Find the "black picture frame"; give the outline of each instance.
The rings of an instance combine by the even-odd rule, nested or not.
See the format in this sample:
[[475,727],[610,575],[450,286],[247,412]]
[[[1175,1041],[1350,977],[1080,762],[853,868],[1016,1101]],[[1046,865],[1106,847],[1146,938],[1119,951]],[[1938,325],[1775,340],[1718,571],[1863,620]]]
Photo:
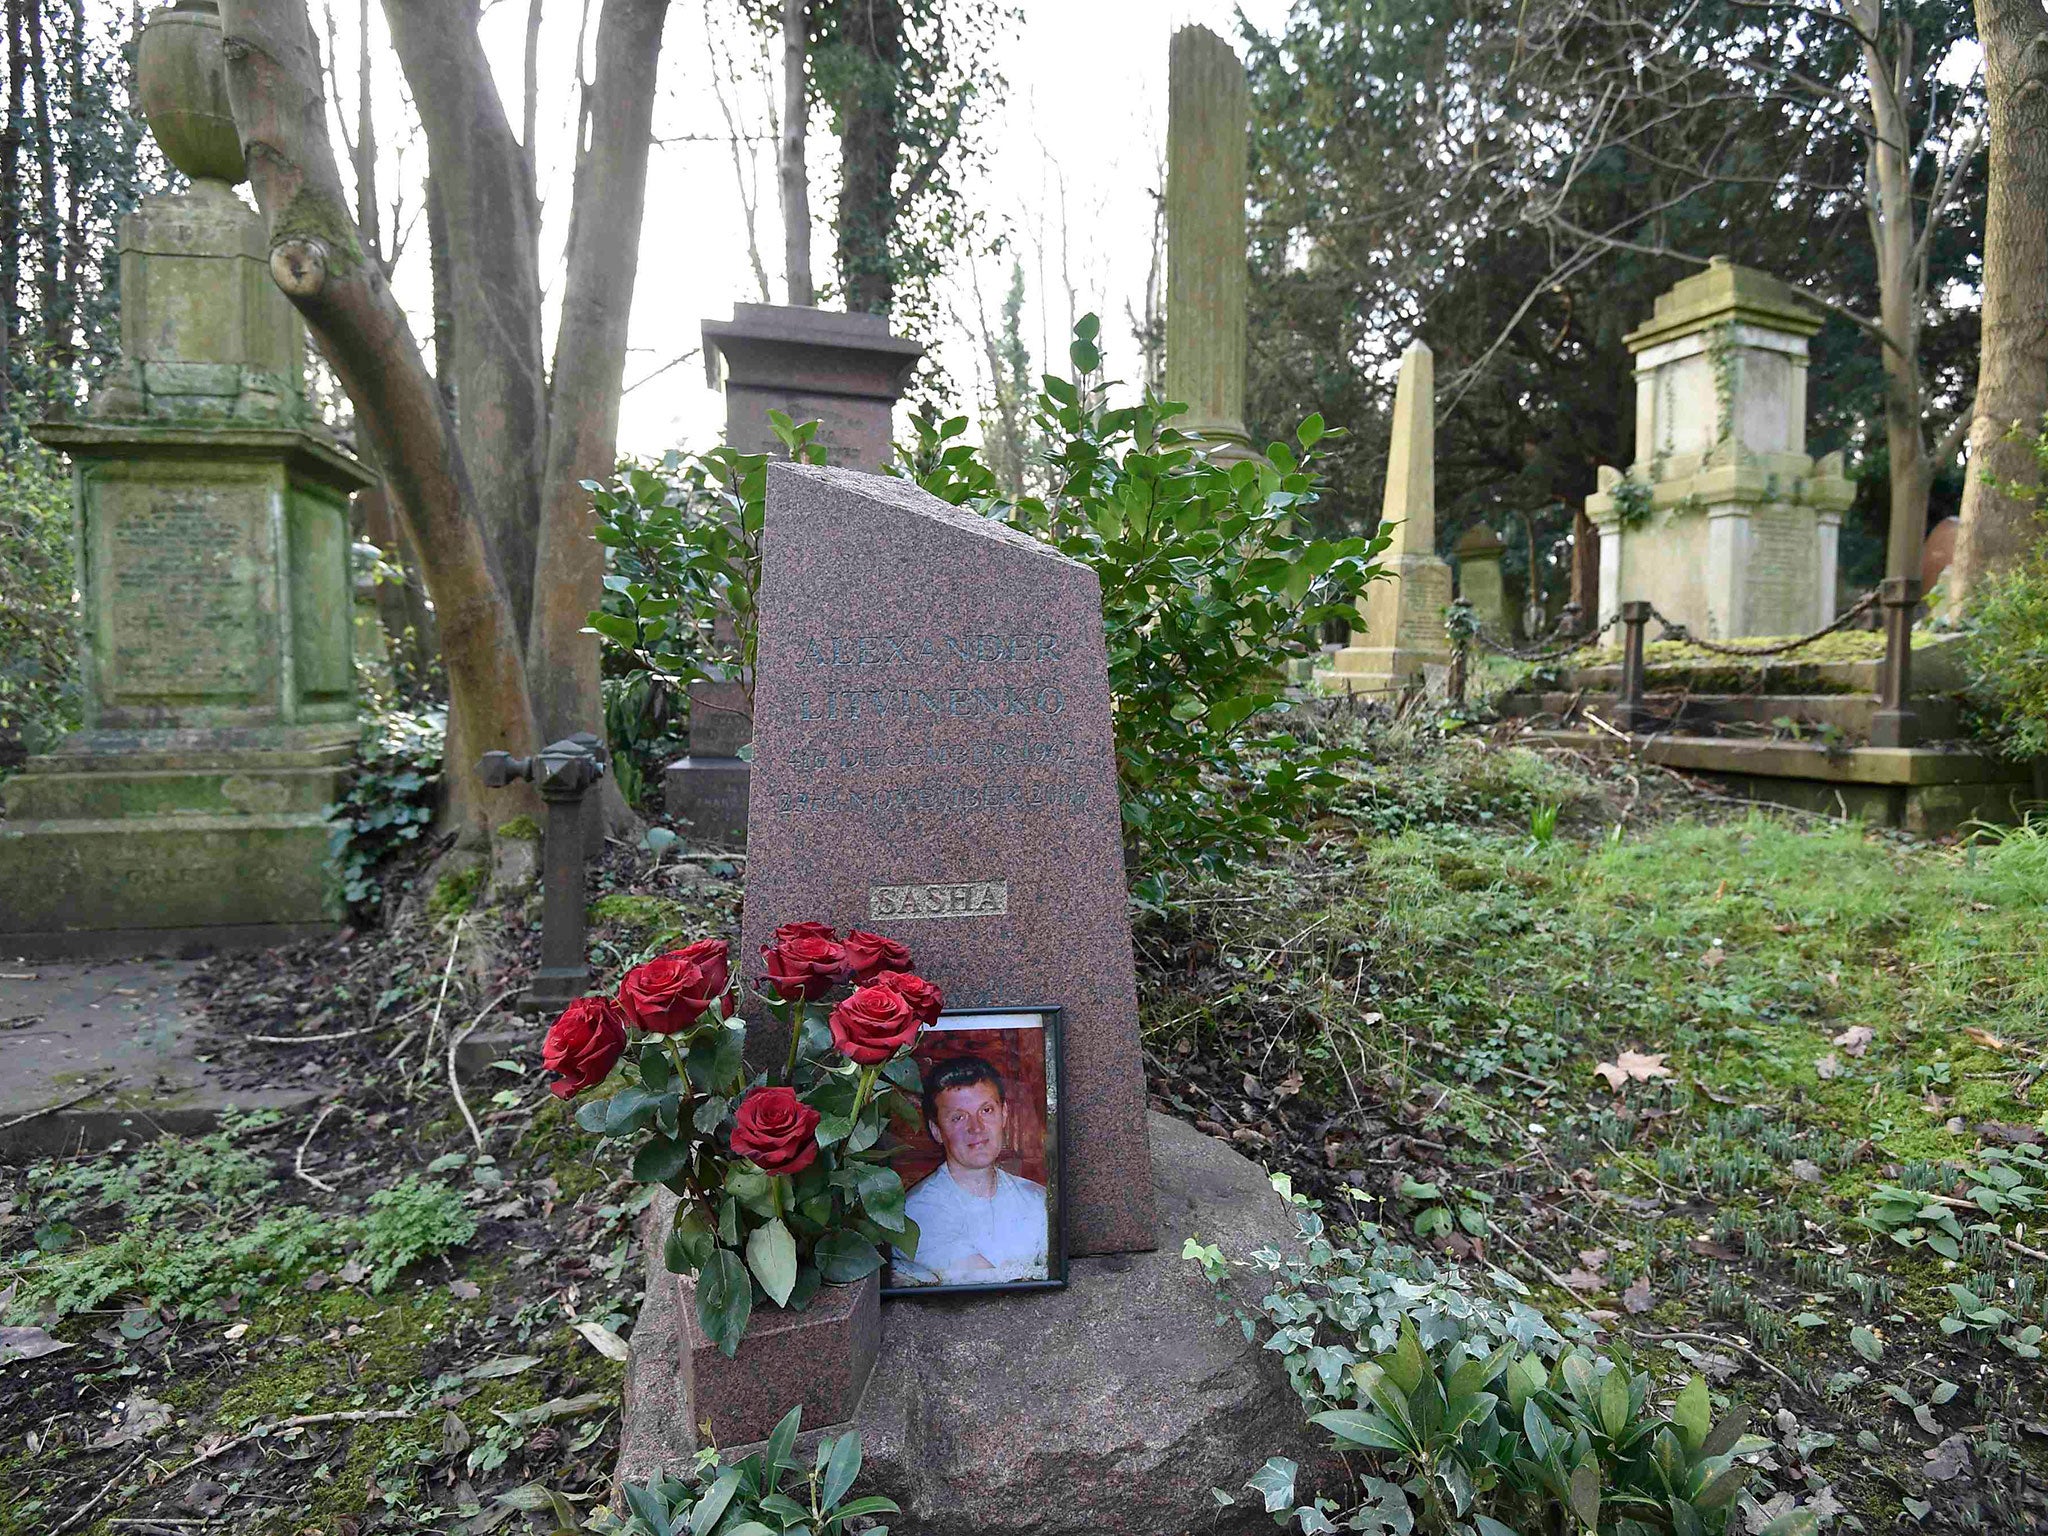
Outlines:
[[[1035,1015],[1044,1041],[1046,1098],[1044,1151],[1047,1166],[1048,1222],[1047,1274],[1043,1279],[1003,1280],[987,1283],[896,1284],[893,1261],[885,1263],[881,1295],[886,1298],[930,1298],[972,1296],[1061,1289],[1068,1283],[1068,1226],[1065,1056],[1062,1009],[1058,1005],[1019,1004],[1015,1005],[944,1009],[932,1031],[942,1031],[949,1021],[968,1021],[1006,1016]],[[955,1022],[956,1029],[990,1028],[968,1022]]]

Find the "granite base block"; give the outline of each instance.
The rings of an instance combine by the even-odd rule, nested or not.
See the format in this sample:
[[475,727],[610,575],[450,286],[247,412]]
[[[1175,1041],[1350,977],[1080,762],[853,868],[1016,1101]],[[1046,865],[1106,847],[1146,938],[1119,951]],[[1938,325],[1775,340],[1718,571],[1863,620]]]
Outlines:
[[746,846],[751,769],[746,759],[690,755],[668,765],[664,772],[664,803],[669,815],[687,824],[696,842],[714,848],[738,848]]
[[[1276,1357],[1218,1318],[1218,1299],[1197,1265],[1181,1256],[1191,1235],[1236,1257],[1264,1247],[1295,1250],[1296,1224],[1259,1166],[1186,1124],[1150,1115],[1151,1182],[1158,1218],[1155,1252],[1076,1258],[1067,1288],[1006,1295],[892,1299],[880,1308],[879,1356],[851,1420],[864,1439],[860,1491],[894,1498],[904,1512],[887,1523],[900,1536],[1244,1536],[1275,1529],[1255,1498],[1219,1509],[1209,1489],[1237,1490],[1273,1454],[1301,1463],[1303,1489],[1335,1489],[1340,1474],[1325,1434],[1309,1425]],[[657,1470],[686,1468],[697,1444],[675,1286],[650,1287],[632,1341],[617,1480],[643,1483]],[[1257,1302],[1256,1280],[1233,1282],[1242,1303]],[[806,1355],[798,1375],[820,1370],[823,1360]],[[747,1451],[720,1437],[727,1458]]]
[[[763,1441],[791,1408],[801,1406],[807,1432],[842,1425],[853,1418],[875,1364],[880,1337],[879,1282],[875,1276],[853,1286],[823,1286],[809,1308],[800,1312],[764,1307],[754,1312],[736,1355],[729,1359],[702,1333],[695,1315],[694,1281],[667,1272],[660,1242],[643,1242],[648,1252],[648,1300],[634,1334],[627,1387],[627,1412],[666,1445],[737,1447]],[[674,1198],[664,1191],[650,1208],[643,1232],[665,1233],[673,1217]],[[658,1466],[678,1471],[687,1461],[663,1457]],[[652,1464],[632,1480],[644,1482]]]

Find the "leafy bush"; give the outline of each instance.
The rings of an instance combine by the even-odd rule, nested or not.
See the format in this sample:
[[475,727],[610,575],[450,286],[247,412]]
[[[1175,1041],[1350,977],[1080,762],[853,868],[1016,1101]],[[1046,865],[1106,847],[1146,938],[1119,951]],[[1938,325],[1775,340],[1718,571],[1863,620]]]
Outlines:
[[1324,622],[1351,619],[1357,594],[1382,571],[1372,560],[1388,539],[1323,541],[1299,531],[1318,495],[1313,450],[1332,433],[1313,415],[1296,432],[1299,451],[1274,442],[1262,460],[1218,463],[1171,423],[1187,407],[1147,398],[1138,406],[1109,409],[1087,380],[1101,365],[1095,316],[1080,321],[1069,353],[1077,378],[1046,377],[1036,403],[1037,427],[1049,445],[1050,495],[1007,499],[993,469],[960,439],[967,419],[916,418],[917,437],[904,467],[928,492],[1015,525],[1095,570],[1101,583],[1124,825],[1142,860],[1156,870],[1173,863],[1220,867],[1306,833],[1311,797],[1337,787],[1339,755],[1281,731],[1287,663],[1317,655]]
[[[1768,1444],[1741,1436],[1741,1414],[1713,1424],[1707,1383],[1695,1375],[1666,1411],[1652,1406],[1650,1374],[1636,1371],[1625,1348],[1602,1353],[1567,1339],[1526,1301],[1498,1299],[1411,1249],[1390,1244],[1375,1225],[1332,1235],[1315,1205],[1276,1182],[1294,1205],[1305,1253],[1294,1259],[1266,1249],[1239,1263],[1258,1277],[1263,1297],[1254,1312],[1230,1301],[1247,1336],[1279,1356],[1312,1421],[1371,1464],[1349,1509],[1325,1496],[1297,1504],[1295,1463],[1274,1457],[1249,1482],[1270,1514],[1308,1535],[1339,1530],[1491,1536],[1588,1530],[1619,1536],[1708,1536],[1725,1531],[1750,1471],[1736,1459]],[[1217,1249],[1190,1240],[1186,1250],[1220,1287],[1233,1267]],[[1812,1528],[1813,1515],[1796,1510],[1764,1528],[1778,1536]],[[1520,1283],[1495,1270],[1494,1284],[1521,1293]]]
[[[606,1536],[769,1536],[785,1532],[838,1536],[856,1519],[900,1512],[896,1503],[875,1495],[849,1499],[862,1463],[862,1442],[857,1430],[823,1438],[808,1472],[795,1457],[802,1410],[796,1407],[781,1420],[761,1451],[729,1466],[721,1463],[715,1446],[701,1449],[692,1468],[682,1477],[654,1476],[642,1488],[627,1484],[622,1489],[630,1514],[623,1520],[608,1510],[600,1510],[586,1530]],[[887,1526],[869,1527],[869,1536],[887,1536]]]
[[361,1258],[368,1268],[371,1291],[381,1293],[411,1264],[419,1259],[436,1256],[471,1240],[478,1226],[459,1191],[436,1181],[423,1182],[415,1175],[409,1175],[397,1185],[371,1193],[362,1227]]
[[7,472],[0,480],[0,766],[10,742],[30,752],[43,751],[80,722],[70,484],[59,458],[25,441],[9,450]]
[[[1967,655],[1973,701],[1992,722],[2004,749],[2019,757],[2048,756],[2048,540],[2043,540],[2016,569],[1990,576],[1973,597],[1965,616],[1976,632]],[[2005,493],[2035,503],[2037,514],[2048,513],[2048,421],[2040,433],[2030,436],[2041,474],[2040,484],[2004,484]]]
[[327,808],[330,870],[350,911],[362,917],[372,916],[381,908],[384,893],[377,874],[387,860],[421,838],[433,820],[445,745],[446,712],[435,710],[418,713],[395,711],[367,717],[357,762],[348,775],[341,801]]

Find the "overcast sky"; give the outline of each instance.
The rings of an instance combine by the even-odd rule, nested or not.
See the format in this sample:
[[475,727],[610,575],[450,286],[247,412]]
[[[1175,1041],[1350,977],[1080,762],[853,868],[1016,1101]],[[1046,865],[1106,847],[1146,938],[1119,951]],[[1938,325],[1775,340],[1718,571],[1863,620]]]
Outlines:
[[[1070,281],[1082,310],[1101,313],[1112,377],[1134,378],[1138,364],[1125,313],[1142,311],[1163,134],[1168,39],[1181,24],[1207,24],[1237,45],[1236,4],[1214,0],[1022,0],[1023,19],[1001,43],[996,62],[1009,83],[1007,99],[983,131],[991,154],[972,191],[994,230],[1007,233],[1027,270],[1026,338],[1040,367],[1047,347],[1063,359]],[[731,103],[743,133],[764,134],[768,121],[763,87],[746,76],[760,44],[736,19],[733,0],[681,0],[667,27],[620,440],[624,452],[655,453],[669,446],[709,447],[723,426],[723,402],[705,384],[699,329],[704,318],[728,318],[734,303],[762,297],[748,255],[741,194],[726,119],[712,90],[714,48],[739,60],[744,89]],[[544,212],[544,270],[555,289],[569,210],[579,4],[553,0],[542,11],[540,167]],[[415,208],[425,146],[399,151],[394,130],[407,109],[376,6],[369,19],[379,62],[373,69],[386,146],[384,203],[400,185]],[[509,114],[518,122],[526,5],[497,0],[486,7],[485,38]],[[758,243],[776,300],[783,298],[782,236],[770,143],[743,146],[756,165]],[[813,120],[814,269],[822,281],[830,272],[829,200],[834,145]],[[424,221],[414,229],[394,282],[422,337],[429,330]],[[339,101],[353,114],[356,5],[335,3]],[[948,329],[940,353],[962,397],[974,390],[976,356],[965,335]],[[1010,253],[980,263],[980,291],[992,316],[1008,285]],[[974,288],[963,262],[945,292],[970,324]],[[1244,13],[1267,29],[1284,19],[1286,0],[1244,0]],[[1067,234],[1063,278],[1059,267],[1062,190]],[[977,401],[961,397],[956,407],[973,414]]]

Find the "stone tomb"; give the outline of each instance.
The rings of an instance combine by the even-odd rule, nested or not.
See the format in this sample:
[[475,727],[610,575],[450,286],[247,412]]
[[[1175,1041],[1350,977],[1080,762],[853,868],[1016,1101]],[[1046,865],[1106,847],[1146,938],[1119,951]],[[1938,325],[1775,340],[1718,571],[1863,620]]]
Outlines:
[[803,918],[874,929],[902,939],[955,1006],[1051,1004],[1066,1010],[1069,1248],[1079,1253],[1150,1249],[1156,1237],[1145,1170],[1144,1097],[1099,589],[1094,573],[1028,536],[891,479],[834,469],[771,465],[763,552],[748,875],[741,951],[751,976],[774,926]]
[[840,470],[773,465],[769,468],[744,943],[750,983],[774,925],[807,917],[898,936],[955,1005],[1056,1004],[1064,1009],[1069,1284],[1061,1291],[875,1302],[872,1280],[790,1316],[762,1308],[735,1362],[720,1358],[695,1330],[691,1286],[664,1271],[658,1237],[669,1208],[659,1199],[649,1214],[647,1302],[634,1329],[618,1474],[627,1480],[687,1464],[704,1422],[727,1451],[802,1400],[807,1431],[850,1423],[864,1435],[867,1486],[902,1503],[904,1536],[973,1531],[988,1536],[1271,1529],[1254,1502],[1218,1512],[1208,1488],[1236,1487],[1275,1451],[1312,1465],[1324,1437],[1306,1427],[1274,1357],[1216,1322],[1216,1298],[1181,1246],[1193,1234],[1234,1254],[1288,1243],[1294,1224],[1259,1169],[1227,1146],[1145,1109],[1099,590],[1094,573],[1028,537],[892,480]]

